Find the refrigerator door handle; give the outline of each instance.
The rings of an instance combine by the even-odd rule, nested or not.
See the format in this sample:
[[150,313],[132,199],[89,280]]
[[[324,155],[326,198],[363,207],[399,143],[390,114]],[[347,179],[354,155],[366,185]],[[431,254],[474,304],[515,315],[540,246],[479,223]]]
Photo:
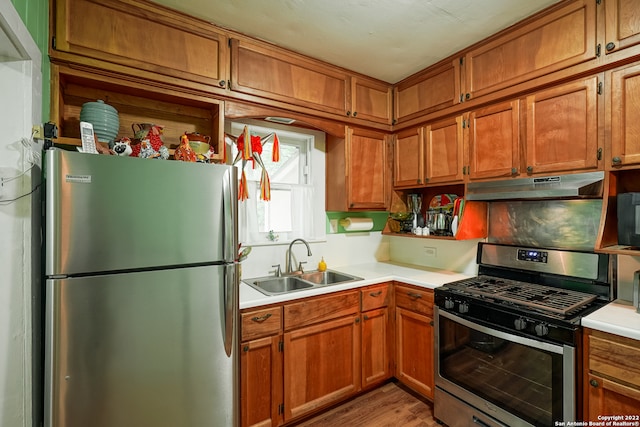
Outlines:
[[224,260],[228,262],[234,262],[238,256],[238,236],[236,223],[237,213],[237,170],[234,166],[224,174],[223,181],[223,252]]
[[237,263],[225,265],[224,275],[223,296],[223,320],[222,324],[225,349],[227,356],[231,356],[234,343],[234,338],[236,311],[238,304],[239,278],[238,272],[239,268]]

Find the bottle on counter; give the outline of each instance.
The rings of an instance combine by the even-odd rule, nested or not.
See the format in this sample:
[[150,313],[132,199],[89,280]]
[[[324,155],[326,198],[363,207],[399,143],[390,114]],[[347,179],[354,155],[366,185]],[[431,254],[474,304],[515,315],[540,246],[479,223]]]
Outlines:
[[325,263],[323,256],[321,260],[318,264],[318,268],[317,266],[318,271],[322,272],[326,270],[327,268],[326,261]]

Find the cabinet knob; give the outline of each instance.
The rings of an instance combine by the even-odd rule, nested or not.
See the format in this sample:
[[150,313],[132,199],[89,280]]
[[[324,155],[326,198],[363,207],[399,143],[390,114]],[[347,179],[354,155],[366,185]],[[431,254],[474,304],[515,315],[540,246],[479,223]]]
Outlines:
[[471,97],[470,93],[466,93],[465,98],[467,100],[469,100]]
[[589,383],[590,383],[590,385],[594,387],[598,387],[599,385],[598,381],[594,379],[591,379]]
[[268,313],[262,316],[256,316],[251,318],[252,321],[260,323],[264,322],[272,316],[272,314]]
[[422,183],[420,179],[418,179],[417,182],[417,184],[421,184]]
[[514,168],[511,169],[511,174],[514,175],[518,174],[518,169],[514,167]]
[[219,81],[219,85],[221,88],[225,88],[226,84],[225,80],[221,80]]
[[365,321],[368,320],[369,320],[369,319],[368,315],[364,315],[363,317]]
[[381,295],[382,293],[382,291],[379,291],[375,292],[371,292],[369,295],[372,297],[376,297]]
[[353,117],[356,117],[357,116],[357,112],[353,112]]
[[532,166],[528,166],[527,168],[527,172],[530,173],[534,172],[533,171],[533,167]]
[[617,157],[613,157],[612,162],[614,165],[618,165],[622,163],[622,162],[621,158],[616,156]]
[[422,297],[422,295],[418,293],[408,292],[407,294],[410,298],[415,300],[423,298]]
[[351,111],[347,111],[346,114],[346,116],[351,116]]
[[616,45],[612,42],[608,42],[605,47],[607,51],[611,51],[615,49]]

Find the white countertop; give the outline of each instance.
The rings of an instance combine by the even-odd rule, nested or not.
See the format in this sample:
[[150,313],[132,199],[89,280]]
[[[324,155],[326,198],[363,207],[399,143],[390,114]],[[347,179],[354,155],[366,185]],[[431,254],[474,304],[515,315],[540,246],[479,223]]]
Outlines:
[[[240,287],[240,309],[243,309],[295,300],[297,299],[326,294],[393,280],[433,289],[446,283],[473,277],[467,275],[451,271],[393,262],[377,262],[339,267],[332,270],[349,274],[363,278],[363,280],[349,283],[332,285],[270,296],[264,294],[243,282]],[[640,315],[630,303],[622,300],[617,300],[582,318],[582,325],[593,329],[615,334],[626,337],[640,340]]]
[[602,308],[582,318],[582,326],[634,339],[640,340],[640,315],[629,301],[617,300],[608,304]]
[[363,280],[349,283],[331,285],[277,295],[269,296],[262,293],[243,282],[240,286],[240,309],[249,308],[331,293],[344,290],[353,289],[368,285],[395,280],[410,284],[433,289],[446,283],[473,277],[459,273],[445,270],[391,262],[377,262],[372,263],[344,266],[329,270],[336,271],[363,278]]

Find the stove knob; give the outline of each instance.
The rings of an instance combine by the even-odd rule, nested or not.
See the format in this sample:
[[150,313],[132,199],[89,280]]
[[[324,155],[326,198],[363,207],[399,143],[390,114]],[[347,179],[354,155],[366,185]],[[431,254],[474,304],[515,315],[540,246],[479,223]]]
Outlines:
[[542,323],[538,323],[534,328],[537,336],[544,336],[548,334],[549,333],[548,326]]
[[448,298],[446,300],[445,298],[444,307],[447,309],[453,309],[455,304],[454,301]]
[[519,318],[515,319],[514,324],[516,330],[524,330],[527,326],[527,321],[526,319],[521,317],[522,318]]
[[463,314],[468,312],[469,310],[469,304],[466,302],[461,302],[459,305],[458,309],[459,313]]

